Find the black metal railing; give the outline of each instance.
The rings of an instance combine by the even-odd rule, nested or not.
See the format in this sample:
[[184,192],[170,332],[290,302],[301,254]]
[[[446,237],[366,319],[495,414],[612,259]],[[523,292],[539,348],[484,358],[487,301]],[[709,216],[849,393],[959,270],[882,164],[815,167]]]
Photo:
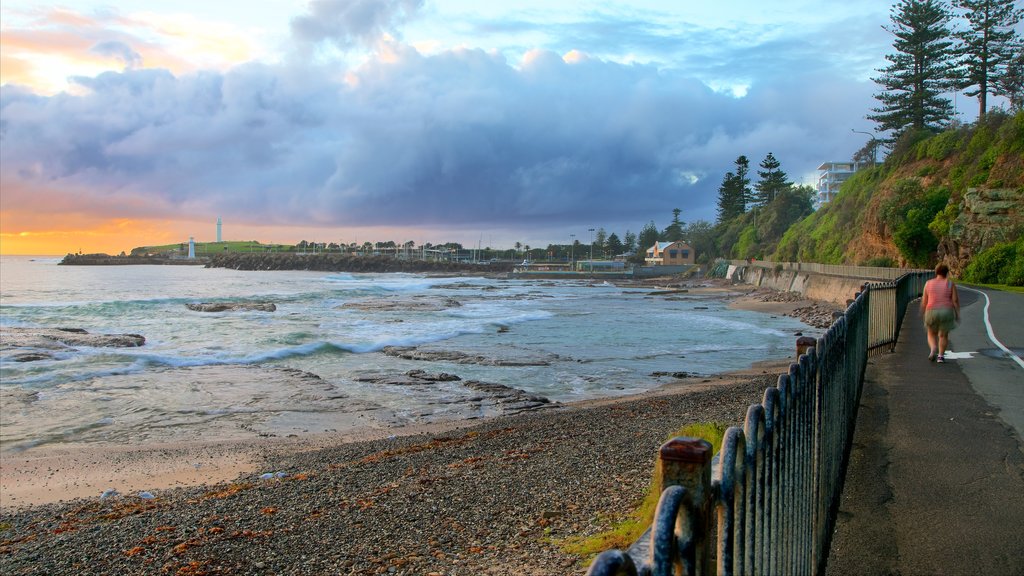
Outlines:
[[869,352],[894,346],[908,303],[920,295],[929,272],[914,272],[888,283],[868,283],[822,338],[765,392],[761,403],[749,406],[743,427],[728,428],[719,454],[712,458],[710,445],[702,439],[676,438],[661,446],[662,494],[652,526],[628,551],[608,550],[597,557],[588,571],[589,576],[778,574],[815,575],[823,573],[852,437]]

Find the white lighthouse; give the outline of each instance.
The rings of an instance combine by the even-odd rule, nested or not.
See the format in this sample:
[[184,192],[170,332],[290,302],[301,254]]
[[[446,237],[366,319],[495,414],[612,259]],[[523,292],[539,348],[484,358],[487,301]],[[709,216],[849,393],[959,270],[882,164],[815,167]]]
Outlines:
[[220,216],[217,220],[217,224],[216,239],[217,243],[222,243],[222,221]]
[[189,237],[188,259],[195,259],[195,246],[194,237]]

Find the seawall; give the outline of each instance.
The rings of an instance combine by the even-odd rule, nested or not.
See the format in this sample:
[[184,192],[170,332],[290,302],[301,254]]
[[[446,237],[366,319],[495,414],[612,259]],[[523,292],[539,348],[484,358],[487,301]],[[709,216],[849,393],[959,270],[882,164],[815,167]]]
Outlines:
[[798,292],[808,298],[830,302],[845,307],[849,301],[853,299],[865,283],[885,281],[877,278],[866,278],[861,275],[856,275],[854,270],[845,276],[804,271],[768,268],[755,265],[741,266],[730,265],[727,277],[735,282],[782,291]]

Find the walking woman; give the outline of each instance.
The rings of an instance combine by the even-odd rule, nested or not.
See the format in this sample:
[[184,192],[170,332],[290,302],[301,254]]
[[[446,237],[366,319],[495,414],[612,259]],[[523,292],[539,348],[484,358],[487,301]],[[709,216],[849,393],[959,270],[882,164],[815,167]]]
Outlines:
[[927,333],[930,351],[928,360],[940,363],[945,361],[944,357],[948,344],[948,334],[960,321],[960,307],[957,289],[954,283],[948,279],[948,265],[941,263],[935,267],[936,277],[926,282],[921,301],[921,308]]

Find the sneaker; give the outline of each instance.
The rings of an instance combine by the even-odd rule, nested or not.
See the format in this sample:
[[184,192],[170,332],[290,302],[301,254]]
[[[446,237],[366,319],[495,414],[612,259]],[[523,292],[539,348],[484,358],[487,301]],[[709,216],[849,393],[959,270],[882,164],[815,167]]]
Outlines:
[[935,361],[937,356],[937,355],[935,351],[931,351],[928,357],[928,360],[931,361]]
[[936,362],[939,363],[945,363],[944,356],[940,355],[938,357],[937,355]]

